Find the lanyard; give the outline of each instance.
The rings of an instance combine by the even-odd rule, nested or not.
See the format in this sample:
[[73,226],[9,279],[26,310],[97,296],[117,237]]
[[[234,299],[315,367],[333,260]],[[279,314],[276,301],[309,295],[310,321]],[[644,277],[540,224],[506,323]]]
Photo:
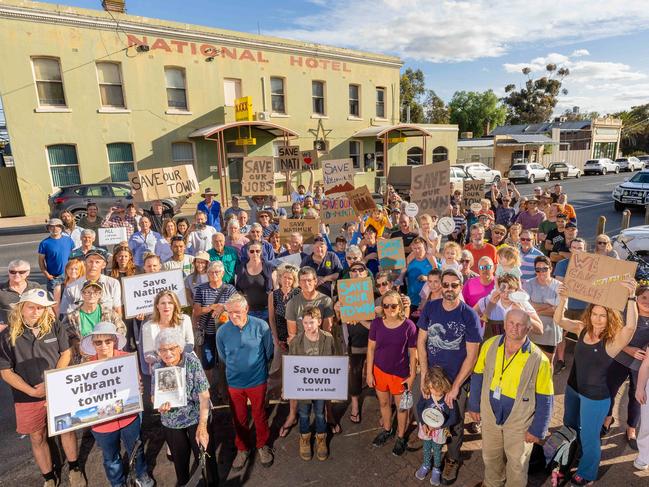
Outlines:
[[499,380],[499,384],[501,383],[503,375],[507,369],[512,363],[520,351],[520,347],[517,351],[505,365],[505,347],[503,344],[503,352],[501,368],[501,374]]

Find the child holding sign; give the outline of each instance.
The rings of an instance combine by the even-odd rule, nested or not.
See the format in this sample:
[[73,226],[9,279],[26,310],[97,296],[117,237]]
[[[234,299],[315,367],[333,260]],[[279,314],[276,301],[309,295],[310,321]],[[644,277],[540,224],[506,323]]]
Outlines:
[[[296,336],[289,344],[289,355],[325,356],[335,354],[333,336],[320,328],[322,321],[322,315],[318,307],[308,307],[304,310],[302,320],[304,331]],[[311,447],[310,417],[312,408],[315,416],[316,442],[316,455],[318,460],[325,461],[328,457],[328,451],[326,442],[327,426],[325,415],[325,400],[319,399],[308,401],[299,401],[298,408],[300,436],[299,447],[301,459],[308,461],[312,458]]]

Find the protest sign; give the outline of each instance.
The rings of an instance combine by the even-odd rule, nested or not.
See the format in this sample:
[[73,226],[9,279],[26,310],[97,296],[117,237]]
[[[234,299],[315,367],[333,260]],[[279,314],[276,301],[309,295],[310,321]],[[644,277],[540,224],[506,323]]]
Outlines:
[[291,254],[277,258],[272,261],[273,266],[276,267],[283,264],[289,264],[294,266],[300,269],[303,256],[301,252],[297,252],[299,253]]
[[187,400],[185,374],[185,367],[165,367],[154,369],[154,398],[153,405],[154,409],[158,409],[163,404],[168,402],[171,408],[187,406]]
[[291,233],[297,232],[303,235],[303,243],[313,243],[314,237],[315,235],[319,234],[320,224],[320,219],[285,219],[283,218],[279,220],[280,239],[283,241],[287,241]]
[[345,323],[356,322],[364,320],[372,320],[375,316],[375,311],[372,282],[370,278],[361,278],[357,279],[346,279],[337,281],[337,287],[339,296],[341,320]]
[[126,227],[116,227],[114,228],[98,228],[98,238],[100,246],[115,245],[128,240],[127,235],[127,231]]
[[175,198],[190,193],[198,192],[199,186],[193,166],[188,164],[179,166],[140,170],[128,173],[128,179],[131,186],[133,199],[137,202],[144,202],[167,198]]
[[634,277],[638,263],[613,258],[601,255],[581,252],[571,254],[564,281],[569,297],[622,311],[626,308],[628,293],[627,289],[618,283],[622,280]]
[[498,184],[498,188],[500,192],[504,195],[509,194],[509,190],[508,187],[511,181],[507,178],[501,178]]
[[418,205],[420,214],[425,214],[434,215],[441,217],[447,213],[450,199],[450,194],[449,173],[450,167],[448,161],[444,161],[438,163],[412,167],[411,174],[411,201]]
[[365,185],[361,187],[347,192],[346,193],[352,207],[357,215],[360,216],[377,208],[377,206],[367,186]]
[[164,290],[169,290],[175,293],[182,307],[187,305],[183,276],[181,268],[175,270],[165,271],[156,273],[135,275],[128,277],[122,277],[121,281],[125,314],[125,318],[131,318],[141,314],[149,314],[153,312],[153,308],[154,300],[158,293]]
[[348,159],[330,160],[322,161],[323,178],[325,194],[344,193],[354,189],[354,171],[352,159]]
[[242,185],[242,196],[269,195],[273,193],[275,185],[274,180],[274,162],[272,157],[246,157],[243,161],[243,171],[241,183]]
[[278,146],[278,152],[276,172],[296,171],[301,169],[301,160],[299,146]]
[[412,203],[407,203],[405,206],[404,212],[407,216],[412,218],[417,216],[419,209],[417,204],[410,202]]
[[45,385],[47,401],[47,415],[49,436],[58,435],[143,411],[138,372],[138,361],[136,352],[114,358],[90,362],[66,368],[47,370],[45,374]]
[[462,201],[463,209],[470,208],[471,204],[475,203],[479,203],[484,198],[484,194],[483,190],[485,182],[484,180],[464,180],[463,182]]
[[379,265],[382,270],[395,269],[403,269],[406,265],[404,243],[402,238],[394,238],[390,239],[380,239],[377,241],[377,245],[379,260]]
[[300,153],[301,165],[303,169],[309,169],[307,168],[318,169],[319,167],[318,154],[316,150],[308,150],[306,151],[301,151]]
[[330,196],[323,196],[320,201],[320,215],[323,222],[331,225],[356,221],[356,215],[348,197],[342,193],[338,193]]
[[349,358],[345,356],[317,356],[295,355],[284,355],[282,369],[282,395],[284,399],[309,400],[347,400],[348,394]]
[[438,221],[436,228],[439,233],[444,236],[450,235],[455,229],[455,220],[451,217],[441,217]]

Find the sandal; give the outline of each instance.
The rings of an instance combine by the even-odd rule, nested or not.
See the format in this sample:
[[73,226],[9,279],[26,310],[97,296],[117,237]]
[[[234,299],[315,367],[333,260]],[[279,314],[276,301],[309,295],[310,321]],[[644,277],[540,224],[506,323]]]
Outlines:
[[349,414],[349,418],[352,423],[356,424],[360,424],[361,422],[361,416],[360,412],[356,414]]
[[291,430],[296,424],[297,426],[297,419],[287,426],[285,422],[285,424],[281,426],[279,433],[279,437],[283,438],[287,437]]
[[340,434],[342,431],[341,425],[338,423],[328,423],[328,425],[332,433],[332,434],[337,435],[335,434]]

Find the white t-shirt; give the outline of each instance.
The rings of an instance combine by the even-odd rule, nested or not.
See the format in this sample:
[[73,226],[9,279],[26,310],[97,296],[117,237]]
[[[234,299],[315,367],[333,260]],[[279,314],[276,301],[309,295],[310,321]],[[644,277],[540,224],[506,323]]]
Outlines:
[[194,257],[190,255],[185,254],[183,261],[178,262],[172,259],[167,260],[162,266],[162,270],[166,271],[171,270],[175,270],[177,269],[182,270],[184,278],[188,277],[193,270],[193,263]]
[[[105,306],[115,309],[120,309],[122,305],[121,284],[117,279],[101,274],[98,280],[103,287],[103,291],[100,303]],[[67,286],[61,299],[60,310],[60,314],[67,314],[73,311],[82,301],[81,288],[87,279],[85,276],[74,281]]]
[[207,251],[212,248],[212,237],[217,231],[215,228],[209,225],[206,225],[205,228],[199,230],[195,230],[190,233],[187,241],[189,248],[190,246],[194,255],[201,251]]
[[[158,323],[150,320],[143,324],[141,334],[142,332],[142,351],[146,361],[149,356],[156,362],[158,359],[155,347],[155,340],[161,329]],[[194,338],[191,320],[189,316],[182,314],[179,326],[181,333],[184,338],[184,343],[180,344],[183,348],[185,352],[189,352],[193,351],[194,342]]]

